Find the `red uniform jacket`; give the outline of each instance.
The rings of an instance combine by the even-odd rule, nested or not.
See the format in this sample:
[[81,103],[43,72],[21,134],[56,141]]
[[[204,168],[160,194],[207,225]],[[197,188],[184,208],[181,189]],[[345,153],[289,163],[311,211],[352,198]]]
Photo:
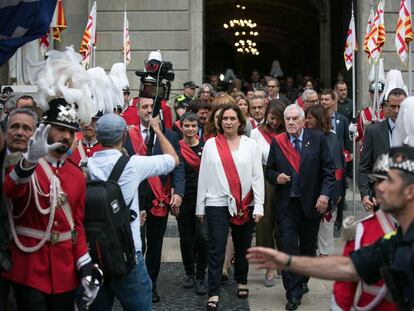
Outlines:
[[78,147],[74,149],[73,153],[71,154],[70,158],[75,164],[80,165],[81,160],[82,158],[80,150],[80,148],[83,148],[83,150],[87,158],[88,158],[92,157],[95,152],[103,150],[101,144],[96,141],[96,143],[92,145],[91,144],[87,144],[82,140],[78,142]]
[[[380,210],[357,224],[356,234],[355,239],[347,242],[344,248],[343,255],[348,257],[353,251],[365,246],[372,244],[385,235],[395,229],[394,223],[390,217]],[[340,310],[347,311],[351,310],[358,285],[358,282],[334,282],[333,296],[331,310]],[[365,307],[375,298],[378,291],[383,286],[384,282],[382,280],[372,285],[362,284],[362,291],[357,303],[357,307]],[[396,305],[384,299],[372,310],[381,311],[396,311],[397,309]]]
[[[47,241],[38,251],[31,253],[26,253],[18,249],[14,241],[10,244],[13,264],[12,270],[2,275],[6,278],[20,284],[37,289],[48,294],[57,294],[73,290],[78,287],[79,281],[77,270],[83,263],[90,261],[83,224],[85,204],[86,181],[81,169],[67,159],[59,169],[50,165],[55,175],[59,178],[62,191],[66,193],[67,199],[71,209],[78,240],[74,243],[70,240],[59,242],[53,245]],[[6,175],[3,188],[4,192],[12,201],[15,215],[23,215],[14,221],[15,225],[45,231],[49,220],[49,214],[43,215],[39,212],[35,204],[33,193],[33,187],[30,192],[31,182],[21,174],[20,162]],[[57,207],[55,215],[52,230],[60,233],[71,231],[70,226],[61,207]],[[33,174],[37,177],[38,183],[42,192],[49,193],[50,181],[40,165],[37,165]],[[20,242],[27,247],[31,247],[39,243],[39,239],[18,235]],[[39,194],[39,202],[42,208],[46,209],[50,206],[48,198]],[[26,206],[26,211],[22,213]]]

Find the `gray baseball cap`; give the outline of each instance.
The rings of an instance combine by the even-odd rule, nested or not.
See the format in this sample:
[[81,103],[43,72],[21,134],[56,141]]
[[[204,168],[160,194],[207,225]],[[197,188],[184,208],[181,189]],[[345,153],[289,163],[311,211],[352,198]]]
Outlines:
[[111,112],[110,114],[106,114],[99,118],[96,124],[96,134],[99,141],[104,144],[108,144],[115,143],[120,140],[123,134],[127,128],[127,125],[124,119],[120,116]]

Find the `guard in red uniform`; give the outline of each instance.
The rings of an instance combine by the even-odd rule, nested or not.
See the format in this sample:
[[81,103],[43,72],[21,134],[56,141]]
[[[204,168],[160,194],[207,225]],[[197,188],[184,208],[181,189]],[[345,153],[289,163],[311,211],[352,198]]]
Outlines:
[[[396,311],[397,307],[388,300],[386,296],[387,290],[382,280],[370,286],[362,281],[360,285],[357,282],[335,282],[333,292],[331,307],[331,311],[346,311],[350,310],[365,311],[371,310],[384,311]],[[385,235],[394,231],[396,227],[395,222],[389,214],[385,213],[377,206],[377,210],[366,218],[356,222],[351,217],[344,220],[344,236],[347,240],[344,248],[343,255],[348,256],[354,251],[366,246],[374,243]],[[373,172],[369,177],[375,181],[376,197],[379,205],[382,200],[382,194],[378,190],[378,186],[386,177],[388,169],[388,158],[380,156],[374,167]],[[354,307],[355,296],[357,292],[358,284],[362,290],[360,295]]]
[[103,115],[101,111],[97,115],[92,118],[91,124],[82,126],[81,130],[83,135],[81,137],[77,138],[77,142],[76,147],[72,153],[70,159],[75,163],[82,167],[86,166],[88,158],[92,157],[95,152],[102,150],[102,147],[98,140],[96,136],[95,128],[96,122],[99,118],[99,117]]
[[55,98],[49,104],[50,108],[28,144],[28,149],[21,161],[8,171],[4,184],[4,193],[12,200],[12,207],[10,211],[10,223],[13,240],[11,246],[13,268],[2,276],[12,281],[19,310],[74,311],[75,291],[81,283],[84,302],[91,303],[95,297],[99,287],[90,288],[89,284],[92,265],[88,250],[83,224],[85,201],[85,177],[77,165],[67,158],[67,151],[73,142],[75,131],[79,130],[76,112],[63,98]]

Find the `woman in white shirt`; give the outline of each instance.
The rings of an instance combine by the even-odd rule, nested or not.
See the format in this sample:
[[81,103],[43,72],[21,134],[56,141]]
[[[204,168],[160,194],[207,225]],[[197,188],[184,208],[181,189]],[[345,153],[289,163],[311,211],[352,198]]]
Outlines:
[[[276,135],[285,131],[284,119],[283,114],[285,107],[284,103],[278,100],[273,100],[266,106],[265,117],[265,123],[251,131],[251,138],[255,140],[260,150],[263,167],[266,165],[269,153],[271,141]],[[275,217],[273,209],[274,209],[275,193],[274,187],[265,179],[265,193],[264,216],[260,223],[256,224],[256,245],[259,246],[274,248],[279,248],[279,239],[277,234]],[[268,269],[265,274],[264,285],[267,287],[273,287],[275,282],[275,271],[271,269]]]
[[214,139],[209,139],[205,145],[201,162],[198,185],[196,214],[203,222],[205,214],[208,227],[209,236],[208,259],[208,290],[209,297],[206,310],[216,310],[218,306],[220,287],[228,232],[230,224],[235,250],[235,264],[234,278],[238,284],[237,297],[242,298],[248,298],[247,284],[248,264],[245,257],[247,250],[251,244],[254,222],[258,222],[263,214],[264,192],[264,180],[260,157],[257,156],[259,150],[255,141],[243,135],[243,131],[246,121],[239,107],[234,104],[228,104],[223,106],[219,115],[218,123],[219,127],[218,134]]

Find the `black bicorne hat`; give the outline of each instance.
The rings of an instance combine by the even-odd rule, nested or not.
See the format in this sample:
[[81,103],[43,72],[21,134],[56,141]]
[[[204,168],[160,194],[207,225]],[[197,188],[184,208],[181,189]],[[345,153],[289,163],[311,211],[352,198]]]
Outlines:
[[57,98],[49,102],[50,109],[45,112],[45,114],[41,120],[41,123],[55,125],[65,127],[72,130],[76,131],[80,131],[79,122],[76,111],[74,106],[66,102],[64,98]]

